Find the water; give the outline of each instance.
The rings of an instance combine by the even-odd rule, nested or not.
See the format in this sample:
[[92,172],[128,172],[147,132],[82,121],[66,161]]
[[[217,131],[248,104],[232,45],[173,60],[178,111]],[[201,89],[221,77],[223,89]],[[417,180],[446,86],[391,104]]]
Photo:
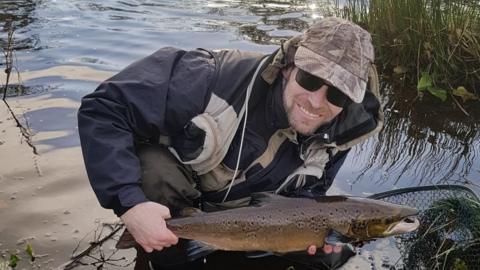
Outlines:
[[[61,97],[78,103],[81,97],[93,90],[99,82],[89,80],[88,75],[69,78],[62,77],[63,73],[54,73],[30,78],[25,74],[62,66],[88,67],[89,75],[117,72],[130,63],[155,51],[164,46],[173,46],[188,49],[200,47],[211,48],[232,48],[269,53],[276,49],[281,39],[299,34],[316,19],[328,14],[330,8],[321,1],[218,1],[110,0],[99,1],[89,0],[22,0],[10,1],[2,0],[0,4],[0,16],[2,47],[5,43],[9,19],[13,21],[16,55],[15,65],[25,78],[23,82],[30,92],[51,99]],[[332,188],[332,193],[345,193],[364,196],[396,188],[444,183],[465,185],[476,189],[480,183],[480,137],[477,105],[464,105],[473,117],[467,117],[449,105],[416,100],[406,92],[415,94],[414,90],[392,92],[392,87],[384,82],[383,87],[386,124],[381,134],[352,149]],[[76,129],[76,108],[49,107],[30,111],[25,116],[33,132],[65,132],[62,136],[37,141],[38,144],[50,146],[45,151],[75,147],[79,145]]]

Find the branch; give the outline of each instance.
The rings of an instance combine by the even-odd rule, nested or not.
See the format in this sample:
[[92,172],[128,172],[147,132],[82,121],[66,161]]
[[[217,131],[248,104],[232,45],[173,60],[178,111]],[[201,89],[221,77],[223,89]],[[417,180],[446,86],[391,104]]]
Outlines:
[[98,240],[91,242],[89,246],[84,250],[78,254],[74,256],[71,260],[63,264],[56,269],[59,270],[66,270],[73,269],[79,262],[83,257],[90,256],[90,253],[96,248],[100,246],[106,241],[113,237],[116,233],[124,227],[124,225],[122,224],[116,224],[112,231],[106,236]]

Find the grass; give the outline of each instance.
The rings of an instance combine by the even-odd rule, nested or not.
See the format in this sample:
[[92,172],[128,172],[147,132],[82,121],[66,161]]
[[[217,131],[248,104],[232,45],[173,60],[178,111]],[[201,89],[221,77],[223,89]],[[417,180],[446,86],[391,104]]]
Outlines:
[[347,0],[345,5],[339,10],[337,15],[352,20],[371,32],[376,52],[376,62],[384,72],[400,74],[415,86],[426,75],[432,82],[433,90],[442,88],[451,94],[459,87],[463,87],[470,93],[480,94],[480,1],[473,0]]

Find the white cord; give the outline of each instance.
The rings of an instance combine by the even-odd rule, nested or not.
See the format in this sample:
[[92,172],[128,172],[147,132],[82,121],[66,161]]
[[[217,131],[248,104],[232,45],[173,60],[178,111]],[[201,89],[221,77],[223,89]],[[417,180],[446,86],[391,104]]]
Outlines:
[[241,155],[243,147],[244,138],[246,127],[248,115],[248,105],[251,91],[256,78],[258,73],[260,69],[263,65],[267,58],[264,58],[260,63],[254,75],[253,76],[251,81],[246,91],[245,110],[243,128],[241,138],[237,161],[234,173],[226,193],[221,203],[225,202],[233,186],[236,177],[238,172]]
[[247,90],[247,97],[245,113],[244,119],[244,123],[242,132],[240,146],[237,161],[234,173],[229,185],[228,189],[222,201],[223,204],[226,200],[232,187],[235,180],[236,176],[237,175],[240,161],[242,149],[243,147],[244,138],[246,127],[248,112],[248,103],[249,93]]

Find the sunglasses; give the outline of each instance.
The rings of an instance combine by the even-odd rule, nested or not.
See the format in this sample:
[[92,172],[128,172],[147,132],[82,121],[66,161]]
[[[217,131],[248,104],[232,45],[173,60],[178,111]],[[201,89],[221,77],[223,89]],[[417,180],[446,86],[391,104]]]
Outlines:
[[322,87],[322,86],[326,85],[328,86],[327,95],[327,100],[332,104],[338,107],[345,107],[351,103],[350,98],[337,88],[329,84],[322,79],[307,72],[302,70],[303,69],[298,69],[295,79],[298,84],[307,91],[312,92],[316,91]]

